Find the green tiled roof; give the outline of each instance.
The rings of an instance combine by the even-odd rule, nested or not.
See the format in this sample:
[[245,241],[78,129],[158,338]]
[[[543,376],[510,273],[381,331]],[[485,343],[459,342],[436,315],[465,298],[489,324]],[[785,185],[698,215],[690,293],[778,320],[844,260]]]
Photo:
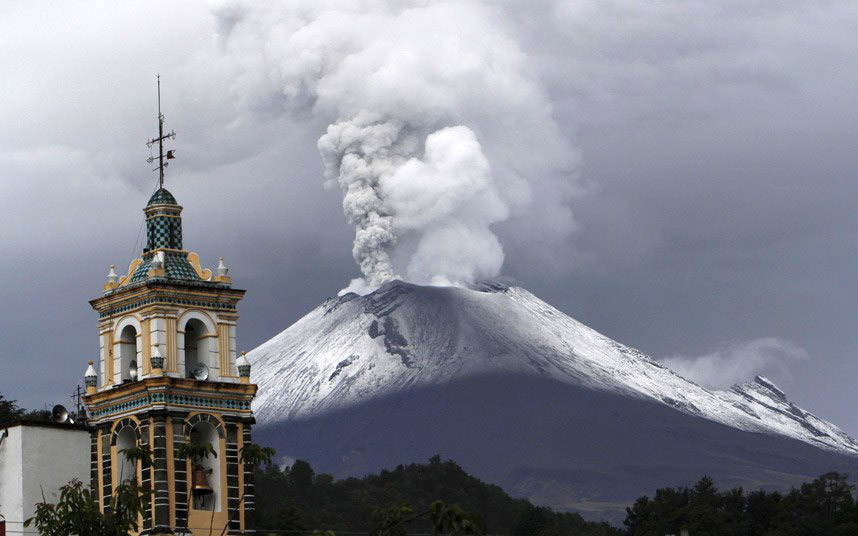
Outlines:
[[[181,252],[165,252],[165,267],[166,277],[171,279],[192,280],[199,281],[201,280],[187,258],[187,253]],[[143,261],[137,268],[131,278],[131,283],[146,279],[154,256],[151,252],[143,255]]]
[[147,204],[149,206],[159,204],[167,204],[176,205],[177,202],[173,195],[167,190],[163,188],[160,188],[154,193]]

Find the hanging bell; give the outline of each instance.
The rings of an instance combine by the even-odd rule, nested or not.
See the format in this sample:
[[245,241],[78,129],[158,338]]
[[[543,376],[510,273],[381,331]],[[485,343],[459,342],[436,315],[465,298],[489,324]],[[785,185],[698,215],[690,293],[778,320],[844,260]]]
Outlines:
[[213,492],[213,488],[209,485],[206,474],[211,472],[200,465],[196,465],[193,474],[193,478],[192,493],[196,496],[207,495]]

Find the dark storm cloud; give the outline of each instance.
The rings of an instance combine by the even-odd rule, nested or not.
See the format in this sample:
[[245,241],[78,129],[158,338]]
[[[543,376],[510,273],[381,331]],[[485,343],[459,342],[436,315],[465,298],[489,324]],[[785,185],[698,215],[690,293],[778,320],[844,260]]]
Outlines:
[[[858,269],[856,115],[858,7],[852,2],[703,2],[661,3],[572,1],[492,4],[529,60],[553,108],[553,118],[572,139],[583,161],[582,177],[587,193],[571,201],[578,233],[552,246],[512,224],[497,227],[507,257],[502,273],[599,331],[657,356],[698,356],[706,362],[737,355],[756,341],[789,341],[807,359],[763,359],[747,372],[769,374],[801,405],[857,434],[852,383],[858,372],[854,274]],[[154,134],[154,72],[162,72],[168,128],[177,129],[177,156],[167,183],[185,209],[185,241],[210,266],[222,255],[239,285],[250,290],[240,310],[239,344],[246,349],[265,341],[359,274],[351,255],[353,232],[343,219],[339,192],[323,189],[317,141],[328,123],[309,114],[284,114],[276,99],[251,111],[235,86],[237,68],[215,41],[215,20],[205,5],[85,4],[72,6],[20,3],[0,6],[0,65],[4,74],[0,111],[0,300],[0,392],[33,406],[63,401],[97,351],[96,318],[86,301],[97,296],[109,263],[126,269],[140,229],[142,208],[154,184],[143,142]]]

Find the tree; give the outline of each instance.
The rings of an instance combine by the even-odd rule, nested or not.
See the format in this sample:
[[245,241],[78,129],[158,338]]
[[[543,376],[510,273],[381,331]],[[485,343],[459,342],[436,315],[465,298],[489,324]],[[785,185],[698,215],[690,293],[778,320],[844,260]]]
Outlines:
[[452,536],[485,535],[485,526],[481,519],[469,514],[456,505],[447,505],[441,501],[435,500],[427,510],[415,514],[413,509],[406,504],[385,508],[374,508],[373,526],[370,536],[407,536],[406,526],[423,517],[428,517],[431,522],[433,536],[447,535]]
[[306,489],[312,486],[315,472],[308,462],[299,459],[294,462],[289,472],[289,478],[294,486],[299,489]]
[[[132,483],[136,483],[136,468],[138,463],[145,461],[151,465],[152,461],[153,453],[148,445],[137,445],[139,446],[125,448],[120,450],[119,453],[123,455],[125,459],[132,463],[135,468],[134,475],[131,475],[132,479]],[[124,479],[124,475],[120,475],[120,480]]]
[[5,399],[1,393],[0,396],[0,423],[11,421],[21,418],[24,414],[24,410],[18,407],[15,400],[11,400]]
[[[36,504],[35,515],[25,521],[24,528],[34,525],[41,536],[126,536],[130,533],[139,531],[138,521],[145,512],[149,503],[150,490],[139,486],[135,477],[128,481],[121,482],[116,488],[109,504],[102,513],[97,502],[93,497],[97,495],[92,489],[76,479],[60,488],[59,500],[56,505],[48,503],[43,494],[42,502]],[[151,459],[151,453],[147,446],[127,448],[120,451],[128,460],[136,463],[144,459]]]
[[138,519],[145,512],[149,499],[149,492],[127,483],[119,484],[111,499],[110,507],[101,512],[91,489],[78,480],[74,480],[60,489],[59,501],[56,505],[48,503],[45,498],[37,504],[34,517],[27,519],[24,524],[25,529],[34,525],[41,536],[124,536],[139,530]]
[[[564,535],[589,536],[621,536],[624,532],[605,523],[587,522],[578,514],[557,512],[545,507],[540,508],[541,532],[528,532],[523,528],[529,511],[536,508],[525,499],[512,498],[497,486],[483,482],[466,472],[452,460],[441,461],[439,457],[433,457],[426,463],[403,464],[391,469],[357,478],[334,479],[330,474],[316,472],[304,462],[295,464],[297,478],[289,467],[270,466],[258,469],[255,475],[258,526],[280,531],[310,531],[315,528],[329,529],[342,533],[358,531],[364,534],[383,527],[370,513],[377,511],[382,512],[405,504],[415,512],[426,512],[437,499],[447,505],[457,505],[466,512],[479,513],[479,518],[485,522],[487,532],[513,535],[544,536]],[[408,533],[431,533],[433,526],[429,516],[425,515],[401,526]],[[310,484],[307,474],[314,474]]]
[[754,491],[746,494],[741,487],[719,493],[711,479],[704,477],[692,488],[659,489],[653,499],[641,496],[627,512],[625,522],[630,535],[645,536],[675,533],[684,528],[694,535],[743,536],[749,534],[819,536],[858,534],[858,508],[852,495],[853,487],[843,473],[827,473],[810,482],[803,484],[784,495],[777,492]]

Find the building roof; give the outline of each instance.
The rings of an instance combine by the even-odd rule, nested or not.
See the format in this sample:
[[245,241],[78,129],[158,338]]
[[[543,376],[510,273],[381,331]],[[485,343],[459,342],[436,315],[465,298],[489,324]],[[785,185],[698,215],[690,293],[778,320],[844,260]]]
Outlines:
[[21,426],[40,427],[73,430],[78,430],[89,431],[90,429],[87,425],[83,424],[58,423],[58,422],[40,420],[30,419],[17,419],[10,421],[0,423],[0,430]]
[[[166,251],[164,257],[164,263],[165,277],[169,279],[187,280],[194,281],[202,281],[187,258],[187,252],[180,252]],[[144,280],[148,278],[148,274],[154,259],[154,254],[150,252],[143,255],[143,261],[132,274],[130,282],[132,283]]]
[[177,205],[177,202],[175,198],[169,191],[162,187],[153,194],[147,204],[147,206],[157,205],[164,204]]

